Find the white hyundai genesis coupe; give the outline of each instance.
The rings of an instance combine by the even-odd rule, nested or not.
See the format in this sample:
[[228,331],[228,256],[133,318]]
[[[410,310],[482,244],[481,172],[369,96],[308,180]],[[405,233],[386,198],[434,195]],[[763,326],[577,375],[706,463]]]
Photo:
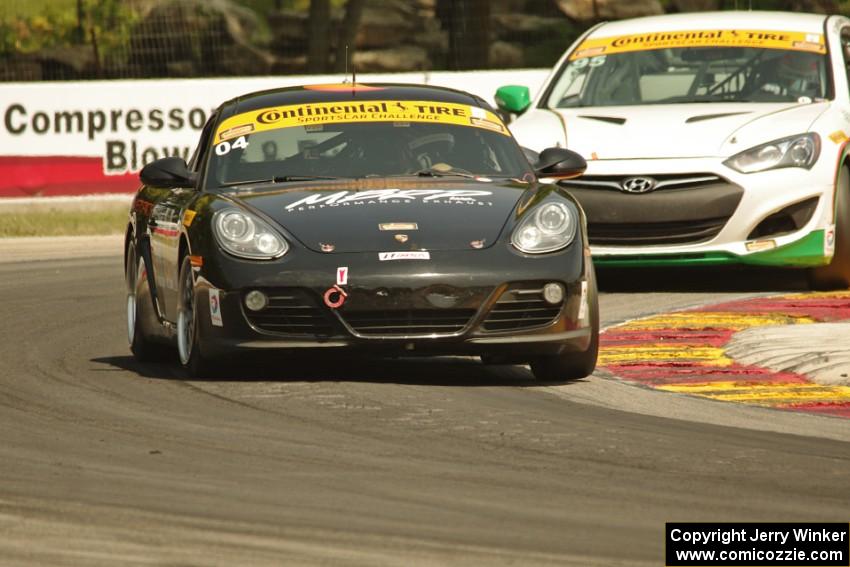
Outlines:
[[850,89],[847,84],[850,59],[850,21],[845,17],[767,12],[719,12],[651,17],[599,24],[577,40],[566,52],[533,101],[526,86],[500,87],[495,97],[502,111],[521,115],[510,127],[521,144],[533,150],[559,145],[581,153],[589,162],[586,176],[563,181],[586,210],[591,250],[598,266],[642,266],[747,264],[807,268],[815,288],[850,287],[850,159],[847,144],[850,134]]

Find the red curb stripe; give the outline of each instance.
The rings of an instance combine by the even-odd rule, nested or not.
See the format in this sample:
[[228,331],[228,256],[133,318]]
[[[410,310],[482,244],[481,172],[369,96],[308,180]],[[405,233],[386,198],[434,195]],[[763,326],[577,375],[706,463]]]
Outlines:
[[637,360],[632,363],[628,362],[621,362],[614,364],[605,365],[605,368],[621,370],[622,369],[639,369],[643,368],[666,369],[700,369],[704,372],[712,370],[712,367],[706,366],[701,366],[694,361],[683,360],[671,361],[662,361],[656,362],[644,360]]
[[793,373],[775,373],[766,369],[754,367],[733,367],[715,371],[702,368],[683,368],[667,369],[632,367],[612,367],[607,367],[620,378],[624,380],[649,385],[666,385],[708,383],[717,382],[733,382],[750,385],[770,383],[809,383],[805,376]]
[[841,320],[850,318],[850,299],[842,298],[824,298],[810,301],[796,299],[792,300],[776,300],[766,299],[752,300],[751,304],[743,301],[712,306],[701,310],[707,312],[735,312],[751,314],[781,313],[793,316],[806,316],[823,321]]
[[689,344],[693,346],[709,346],[720,347],[727,343],[736,332],[729,329],[709,331],[697,330],[686,331],[663,329],[662,330],[610,331],[600,335],[600,346],[639,346],[652,343]]
[[796,404],[778,407],[785,410],[807,412],[842,417],[846,417],[850,418],[850,403],[845,403],[837,402],[833,403],[827,402],[819,402],[808,404]]

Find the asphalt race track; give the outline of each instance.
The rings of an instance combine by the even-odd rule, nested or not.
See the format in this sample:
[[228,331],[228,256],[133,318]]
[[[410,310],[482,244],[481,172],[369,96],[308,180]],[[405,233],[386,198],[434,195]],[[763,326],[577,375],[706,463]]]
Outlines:
[[[304,361],[272,360],[267,367],[236,367],[225,380],[189,383],[170,365],[137,365],[126,347],[121,259],[115,257],[0,264],[0,565],[246,565],[313,564],[406,565],[662,565],[664,521],[847,521],[850,508],[850,421],[703,400],[641,389],[601,375],[573,384],[538,385],[522,367],[485,367],[469,359]],[[713,273],[690,278],[671,273],[655,277],[603,273],[603,323],[776,290],[796,289],[794,278]]]

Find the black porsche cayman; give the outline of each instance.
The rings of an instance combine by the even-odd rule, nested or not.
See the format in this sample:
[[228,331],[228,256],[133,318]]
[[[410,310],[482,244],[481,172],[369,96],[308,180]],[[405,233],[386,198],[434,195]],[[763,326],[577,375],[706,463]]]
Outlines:
[[288,88],[251,94],[224,103],[207,123],[191,161],[170,156],[147,165],[141,172],[142,185],[132,204],[126,235],[125,261],[129,342],[137,359],[161,358],[165,345],[176,344],[181,364],[194,376],[209,374],[220,357],[253,349],[311,349],[328,355],[338,349],[404,355],[478,355],[487,363],[528,363],[539,380],[565,380],[589,375],[596,365],[599,321],[596,287],[582,209],[564,189],[540,179],[579,176],[587,165],[579,155],[554,147],[538,155],[522,150],[486,101],[464,92],[423,86],[338,84]]

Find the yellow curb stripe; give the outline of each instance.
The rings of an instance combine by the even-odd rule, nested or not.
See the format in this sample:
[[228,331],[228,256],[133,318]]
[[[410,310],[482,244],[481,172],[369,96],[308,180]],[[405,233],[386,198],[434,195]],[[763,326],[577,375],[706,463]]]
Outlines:
[[782,297],[781,299],[792,300],[824,299],[850,299],[850,291],[830,291],[828,292],[817,292],[787,295]]
[[732,360],[724,356],[724,349],[715,347],[703,347],[685,346],[673,344],[651,344],[638,346],[618,347],[604,347],[600,350],[598,365],[644,362],[681,362],[688,361],[708,363],[713,366],[727,366],[732,364]]
[[674,384],[658,386],[657,389],[673,392],[710,398],[715,400],[774,406],[792,405],[796,403],[822,401],[827,402],[850,401],[850,387],[844,386],[826,386],[813,383],[774,383],[750,384],[744,385],[737,382],[727,381],[720,382],[693,384]]
[[778,313],[752,314],[729,312],[682,312],[628,322],[617,328],[627,330],[697,329],[720,328],[735,330],[741,330],[753,327],[792,324],[806,324],[815,323],[814,319],[807,317],[796,317]]

